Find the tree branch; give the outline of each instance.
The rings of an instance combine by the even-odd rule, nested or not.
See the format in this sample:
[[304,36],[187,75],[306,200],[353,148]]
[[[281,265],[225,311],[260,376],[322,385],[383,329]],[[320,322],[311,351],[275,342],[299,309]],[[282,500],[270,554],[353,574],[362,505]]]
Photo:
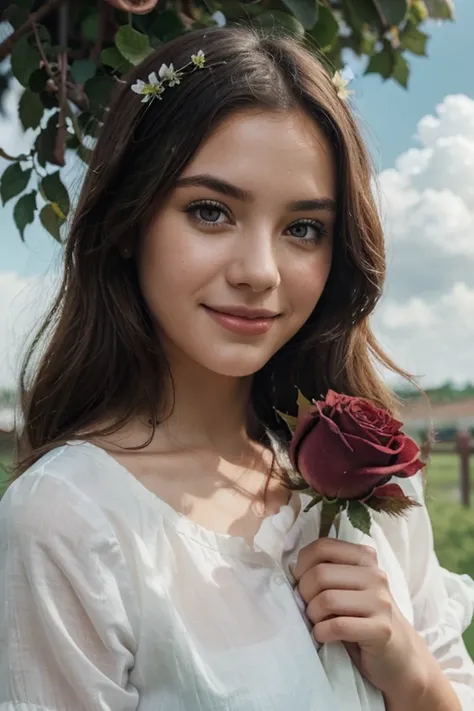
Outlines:
[[66,0],[49,0],[45,4],[36,11],[32,13],[23,25],[16,30],[0,44],[0,61],[10,54],[15,44],[19,39],[32,30],[33,24],[39,22],[52,11],[61,5]]

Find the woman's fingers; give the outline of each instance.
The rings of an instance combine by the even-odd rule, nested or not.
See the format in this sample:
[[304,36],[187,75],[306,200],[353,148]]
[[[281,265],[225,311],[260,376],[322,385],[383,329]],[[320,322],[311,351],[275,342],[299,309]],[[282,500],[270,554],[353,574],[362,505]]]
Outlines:
[[330,563],[320,563],[315,568],[311,568],[302,575],[297,586],[299,592],[304,601],[308,603],[315,597],[325,590],[331,589],[348,590],[365,590],[370,586],[378,572],[371,569],[347,565],[341,565]]
[[377,566],[377,553],[372,547],[343,541],[335,539],[321,538],[302,548],[299,553],[297,563],[292,572],[296,580],[299,581],[303,574],[309,569],[321,563],[334,563],[344,565],[371,567]]
[[311,600],[307,606],[306,614],[314,626],[327,618],[340,617],[353,617],[366,618],[389,615],[391,610],[392,602],[389,594],[384,595],[372,590],[359,591],[349,590],[325,590]]

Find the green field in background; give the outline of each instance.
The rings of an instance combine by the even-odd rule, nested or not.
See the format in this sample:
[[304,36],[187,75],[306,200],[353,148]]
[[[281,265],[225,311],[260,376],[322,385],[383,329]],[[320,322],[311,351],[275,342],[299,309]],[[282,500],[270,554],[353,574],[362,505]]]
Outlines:
[[[426,500],[433,526],[436,552],[442,566],[454,572],[461,573],[467,573],[474,578],[474,472],[472,472],[473,482],[473,493],[472,508],[465,509],[459,505],[459,487],[458,458],[452,454],[435,454],[432,459],[427,472]],[[465,641],[471,655],[474,659],[474,624],[466,631]],[[8,455],[0,455],[0,464],[8,465],[9,461]],[[2,488],[3,470],[0,466],[0,491]]]

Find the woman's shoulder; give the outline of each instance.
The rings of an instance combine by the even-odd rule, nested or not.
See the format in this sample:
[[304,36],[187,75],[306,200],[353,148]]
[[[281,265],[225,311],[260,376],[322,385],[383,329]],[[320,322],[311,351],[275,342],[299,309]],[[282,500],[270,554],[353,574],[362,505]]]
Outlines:
[[18,524],[43,528],[47,524],[51,530],[56,524],[64,531],[70,528],[70,522],[84,519],[98,530],[110,527],[112,510],[119,519],[121,513],[126,516],[126,506],[130,504],[130,492],[127,488],[127,478],[122,474],[118,465],[99,448],[81,439],[54,448],[45,454],[9,485],[0,502],[0,521],[14,528]]

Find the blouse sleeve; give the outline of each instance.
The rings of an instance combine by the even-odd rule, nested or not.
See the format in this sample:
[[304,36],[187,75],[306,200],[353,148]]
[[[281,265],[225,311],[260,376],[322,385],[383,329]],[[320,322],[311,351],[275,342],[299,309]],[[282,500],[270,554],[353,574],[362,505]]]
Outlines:
[[132,592],[124,559],[112,528],[102,510],[72,484],[44,473],[26,473],[11,485],[0,503],[0,711],[130,711],[138,706],[138,692],[127,679],[135,660],[136,640],[132,623]]
[[[468,575],[458,575],[441,568],[434,550],[432,526],[426,507],[422,506],[411,511],[408,521],[409,548],[410,552],[408,577],[414,612],[414,626],[425,642],[459,697],[463,711],[472,711],[474,707],[474,664],[467,652],[462,635],[472,621],[474,606],[474,582]],[[410,480],[416,491],[416,499],[421,502],[424,498],[421,475]]]

